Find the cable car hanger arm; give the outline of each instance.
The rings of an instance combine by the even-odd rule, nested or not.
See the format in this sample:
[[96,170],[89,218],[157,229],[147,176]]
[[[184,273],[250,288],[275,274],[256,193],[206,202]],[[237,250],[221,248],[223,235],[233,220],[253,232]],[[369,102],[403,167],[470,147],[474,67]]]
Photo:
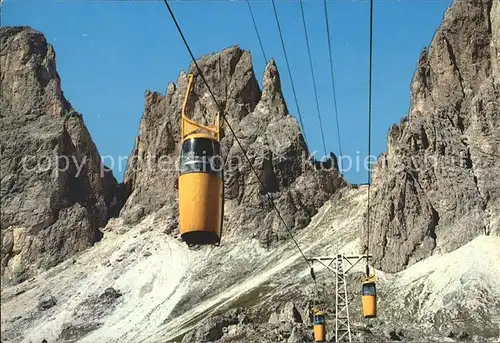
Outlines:
[[[216,117],[216,122],[215,126],[209,126],[198,123],[191,119],[186,116],[186,109],[189,96],[191,90],[194,77],[194,74],[189,74],[189,77],[187,89],[184,99],[181,113],[182,115],[182,139],[189,135],[193,133],[198,129],[202,129],[214,134],[215,134],[217,140],[220,140],[220,135],[219,112]],[[185,126],[185,123],[190,124]]]

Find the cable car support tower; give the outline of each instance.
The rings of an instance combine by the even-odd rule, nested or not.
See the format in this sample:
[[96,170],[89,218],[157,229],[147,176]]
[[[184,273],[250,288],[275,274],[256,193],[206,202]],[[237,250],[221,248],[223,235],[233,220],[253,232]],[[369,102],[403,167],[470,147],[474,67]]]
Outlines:
[[313,267],[315,262],[317,262],[327,269],[334,273],[336,277],[335,296],[335,342],[352,342],[349,312],[349,308],[346,275],[352,268],[364,259],[370,259],[373,255],[350,255],[338,254],[334,256],[322,256],[307,258]]

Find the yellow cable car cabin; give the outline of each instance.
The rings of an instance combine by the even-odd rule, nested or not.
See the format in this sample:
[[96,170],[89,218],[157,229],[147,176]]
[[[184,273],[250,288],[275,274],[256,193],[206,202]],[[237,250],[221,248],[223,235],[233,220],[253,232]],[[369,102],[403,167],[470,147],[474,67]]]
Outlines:
[[321,311],[317,310],[314,310],[313,322],[314,324],[314,341],[317,342],[324,342],[326,341],[325,320],[325,313]]
[[185,111],[194,76],[191,73],[182,109],[181,137],[182,143],[180,158],[180,167],[178,184],[179,200],[179,222],[181,239],[189,245],[219,245],[221,237],[223,213],[223,166],[220,148],[220,134],[219,115],[217,114],[214,126],[208,126],[197,123],[186,117]]
[[362,288],[362,298],[363,318],[375,318],[377,314],[377,308],[376,303],[377,301],[376,296],[375,275],[367,278],[363,281]]

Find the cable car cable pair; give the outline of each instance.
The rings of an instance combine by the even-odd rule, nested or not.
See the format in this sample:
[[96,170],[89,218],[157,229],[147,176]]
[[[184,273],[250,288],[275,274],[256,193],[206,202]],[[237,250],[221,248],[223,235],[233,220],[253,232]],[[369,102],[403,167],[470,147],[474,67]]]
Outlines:
[[332,48],[329,24],[327,4],[327,0],[324,0],[324,8],[326,27],[328,45],[329,59],[330,68],[331,74],[332,87],[333,97],[333,101],[335,113],[337,134],[338,135],[339,155],[341,157],[339,160],[339,165],[341,174],[343,170],[342,163],[342,150],[340,130],[338,111],[336,96],[335,80],[333,66],[332,52]]
[[302,19],[304,30],[309,61],[311,75],[313,86],[315,96],[316,108],[319,122],[320,130],[324,151],[324,156],[326,157],[328,156],[325,139],[323,128],[322,118],[321,118],[318,94],[316,86],[316,82],[313,67],[311,53],[309,42],[309,40],[305,18],[304,8],[303,4],[303,0],[299,0],[301,12]]
[[299,118],[300,127],[303,134],[304,140],[307,146],[307,141],[305,127],[303,124],[302,118],[299,106],[295,89],[291,72],[290,66],[287,55],[280,23],[279,20],[277,10],[275,3],[275,0],[272,0],[272,4],[275,18],[282,47],[283,52],[287,66],[287,68],[291,84],[292,91],[297,109],[297,111]]
[[[342,156],[341,137],[339,123],[338,111],[336,99],[335,82],[333,67],[333,61],[331,51],[331,41],[327,5],[326,0],[324,0],[324,8],[326,27],[330,67],[332,84],[333,99],[339,148],[339,156]],[[327,152],[320,113],[316,83],[313,68],[308,36],[303,4],[303,0],[300,0],[301,13],[305,35],[311,73],[315,96],[317,112],[319,120],[322,139],[325,156],[327,155]],[[273,8],[284,55],[288,70],[289,75],[291,82],[293,94],[299,117],[301,129],[304,135],[304,139],[306,142],[305,132],[305,128],[303,125],[297,98],[296,95],[285,46],[276,7],[273,0]],[[249,0],[246,0],[253,25],[265,62],[267,61],[262,42],[251,5]],[[340,166],[340,170],[342,170],[342,162],[340,158],[338,162]]]
[[[363,316],[366,318],[372,318],[376,317],[377,310],[376,303],[376,297],[375,274],[370,275],[369,258],[370,236],[370,211],[371,209],[370,204],[371,182],[371,164],[368,170],[368,178],[367,211],[367,236],[366,259],[366,277],[362,284],[362,298]],[[369,78],[368,101],[368,156],[370,159],[371,153],[371,134],[372,112],[372,85],[373,63],[373,0],[370,0],[369,34]]]
[[250,2],[250,0],[247,0],[246,2],[250,13],[253,24],[254,29],[256,33],[261,50],[262,53],[264,58],[265,63],[267,63],[267,58],[264,49],[260,34],[259,33],[258,28],[256,23],[255,18]]

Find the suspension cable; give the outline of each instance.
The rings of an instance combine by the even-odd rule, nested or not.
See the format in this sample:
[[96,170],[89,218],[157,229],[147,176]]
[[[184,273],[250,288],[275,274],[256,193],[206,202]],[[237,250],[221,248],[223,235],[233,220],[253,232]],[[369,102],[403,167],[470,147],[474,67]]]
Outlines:
[[254,28],[255,31],[257,36],[261,51],[264,58],[265,63],[267,63],[267,60],[263,45],[258,29],[255,19],[253,11],[249,0],[246,1],[251,16]]
[[307,49],[308,53],[310,68],[311,75],[313,83],[313,86],[315,97],[317,114],[318,116],[321,133],[322,140],[324,151],[324,157],[328,157],[327,151],[324,134],[322,121],[320,113],[320,109],[316,84],[313,67],[311,54],[305,17],[303,2],[303,0],[299,0],[300,4],[302,19],[305,35]]
[[[368,102],[368,160],[371,156],[371,134],[372,112],[372,86],[373,52],[373,0],[370,0],[369,30],[369,79]],[[368,169],[368,184],[367,207],[367,242],[366,269],[367,277],[369,277],[369,263],[368,259],[369,255],[370,237],[370,209],[371,173],[371,163]]]
[[334,74],[332,54],[332,48],[329,24],[327,4],[327,0],[324,0],[324,7],[326,26],[328,45],[329,58],[331,75],[333,95],[333,101],[336,121],[336,125],[338,141],[340,158],[338,161],[341,173],[343,172],[342,163],[342,150],[340,130],[338,111],[336,97],[335,79]]
[[[211,89],[202,72],[183,33],[167,0],[163,0],[185,45],[198,72],[209,92],[217,107],[221,116],[234,137],[239,147],[242,151],[251,169],[262,187],[265,188],[265,186],[254,167],[241,143],[226,117],[226,116],[222,108]],[[294,237],[290,229],[286,223],[270,194],[266,192],[267,198],[280,219],[301,255],[309,267],[311,267],[310,263]]]
[[316,276],[314,270],[314,260],[311,260],[310,270],[310,274],[312,279],[314,283],[314,292],[315,292],[313,300],[313,309],[315,309],[317,305],[317,302],[319,298],[318,285],[316,280]]
[[299,106],[294,85],[292,76],[290,66],[287,55],[281,28],[275,3],[275,0],[272,0],[272,2],[275,18],[277,25],[279,34],[284,55],[287,66],[289,76],[291,84],[293,94],[299,118],[299,120],[305,143],[307,144],[305,128],[303,124]]

